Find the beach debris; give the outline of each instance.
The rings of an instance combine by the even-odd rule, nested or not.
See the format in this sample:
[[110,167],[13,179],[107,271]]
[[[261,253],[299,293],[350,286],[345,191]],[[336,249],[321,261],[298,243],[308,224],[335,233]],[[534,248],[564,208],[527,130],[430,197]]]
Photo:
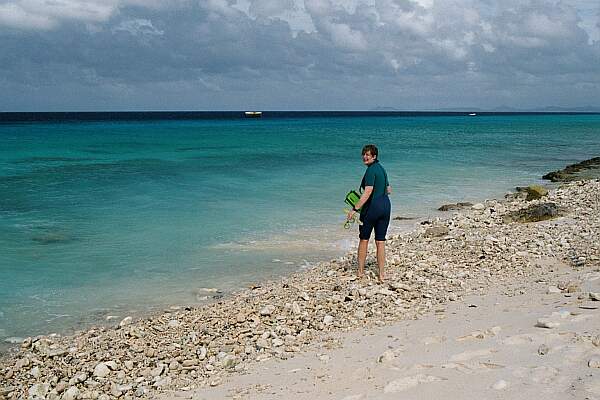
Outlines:
[[594,301],[600,301],[600,292],[590,292],[589,294],[589,298]]

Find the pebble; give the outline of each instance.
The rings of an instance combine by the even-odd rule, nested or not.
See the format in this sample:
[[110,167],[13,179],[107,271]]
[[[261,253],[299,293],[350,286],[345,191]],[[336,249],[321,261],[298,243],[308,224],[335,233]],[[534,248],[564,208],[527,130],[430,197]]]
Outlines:
[[538,348],[537,352],[538,352],[539,355],[544,355],[548,354],[549,350],[549,347],[545,344],[541,344]]
[[594,301],[600,301],[600,292],[590,292],[589,295],[590,299]]
[[129,325],[133,322],[133,318],[129,316],[122,319],[119,324],[119,327],[125,327]]

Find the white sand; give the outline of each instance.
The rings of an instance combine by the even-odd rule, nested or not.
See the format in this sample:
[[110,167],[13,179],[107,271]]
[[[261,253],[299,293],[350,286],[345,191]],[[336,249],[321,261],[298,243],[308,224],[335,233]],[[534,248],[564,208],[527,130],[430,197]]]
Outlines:
[[[556,261],[545,265],[537,282],[519,282],[507,287],[497,287],[487,294],[469,297],[436,310],[421,320],[405,321],[386,327],[335,335],[286,361],[272,359],[261,363],[252,364],[245,375],[232,375],[216,386],[192,391],[165,394],[162,398],[221,399],[342,399],[347,400],[370,399],[558,399],[600,399],[600,367],[592,367],[596,359],[600,365],[600,301],[591,301],[587,292],[600,292],[600,271],[588,269],[576,271]],[[548,287],[559,282],[580,282],[580,290],[574,293],[548,293]],[[535,327],[540,319],[560,325],[552,329]]]

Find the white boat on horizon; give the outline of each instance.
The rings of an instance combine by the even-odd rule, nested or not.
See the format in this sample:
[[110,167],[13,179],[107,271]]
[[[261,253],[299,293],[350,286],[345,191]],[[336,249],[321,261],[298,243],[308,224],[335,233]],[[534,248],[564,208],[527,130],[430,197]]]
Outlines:
[[470,113],[467,115],[471,116],[475,116],[478,114],[474,113]]
[[262,112],[258,111],[245,111],[244,114],[246,118],[259,118],[262,116]]

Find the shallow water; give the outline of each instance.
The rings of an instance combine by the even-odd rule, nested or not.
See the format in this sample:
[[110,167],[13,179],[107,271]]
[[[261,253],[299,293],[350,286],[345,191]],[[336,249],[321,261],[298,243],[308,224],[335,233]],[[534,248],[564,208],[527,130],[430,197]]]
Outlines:
[[227,292],[256,281],[285,274],[312,262],[341,255],[354,243],[357,231],[342,229],[345,192],[358,186],[364,169],[359,154],[364,143],[376,143],[393,187],[393,215],[424,217],[433,214],[441,203],[497,197],[513,187],[538,181],[543,173],[600,154],[600,115],[496,115],[471,117],[461,116],[294,117],[254,120],[234,119],[47,122],[0,124],[0,336],[9,337],[59,331],[114,315],[121,316],[175,303],[197,303],[197,288],[217,287]]

